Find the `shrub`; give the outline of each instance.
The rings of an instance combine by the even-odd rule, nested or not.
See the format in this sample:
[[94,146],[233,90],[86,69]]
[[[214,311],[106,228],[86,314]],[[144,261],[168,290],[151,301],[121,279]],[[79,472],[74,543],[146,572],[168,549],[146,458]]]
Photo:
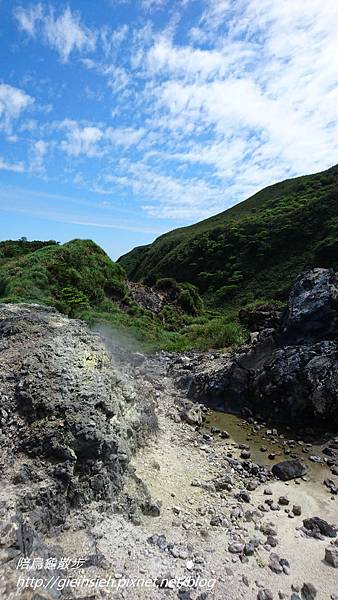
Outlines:
[[175,279],[170,277],[166,277],[168,278],[161,278],[157,280],[154,287],[160,290],[167,291],[177,291],[179,286]]

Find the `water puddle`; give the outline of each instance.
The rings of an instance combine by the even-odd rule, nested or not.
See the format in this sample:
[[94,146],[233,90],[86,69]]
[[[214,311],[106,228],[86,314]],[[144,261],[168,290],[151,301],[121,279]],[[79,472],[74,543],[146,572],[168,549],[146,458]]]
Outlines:
[[[292,456],[296,455],[305,462],[309,469],[304,482],[302,482],[310,493],[320,499],[330,499],[331,495],[329,491],[323,483],[325,479],[330,479],[338,486],[338,477],[333,475],[325,462],[322,450],[325,445],[313,444],[308,453],[303,451],[306,445],[296,434],[288,430],[277,429],[279,435],[275,436],[268,435],[267,431],[272,431],[272,427],[264,426],[258,431],[254,431],[254,426],[245,421],[241,417],[223,412],[211,411],[207,416],[205,427],[208,432],[214,427],[229,433],[230,438],[223,442],[227,444],[228,452],[232,450],[231,444],[245,444],[250,445],[251,459],[258,464],[270,468],[276,463],[292,457],[284,453],[283,442],[295,440],[295,445],[291,449]],[[316,463],[309,460],[309,456],[321,456],[322,463]],[[271,453],[278,455],[273,459],[268,458]],[[234,457],[238,457],[238,450],[234,452]],[[266,448],[265,452],[260,451],[262,447]],[[338,499],[338,495],[333,498]]]

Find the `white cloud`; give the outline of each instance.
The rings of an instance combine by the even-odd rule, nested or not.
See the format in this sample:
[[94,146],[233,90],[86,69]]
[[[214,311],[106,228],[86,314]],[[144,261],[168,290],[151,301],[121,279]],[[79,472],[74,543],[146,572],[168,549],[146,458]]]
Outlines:
[[1,157],[0,158],[0,170],[5,170],[14,172],[19,173],[23,173],[25,170],[24,165],[22,162],[14,163],[10,163],[5,160]]
[[125,160],[121,166],[125,176],[109,175],[105,177],[106,182],[125,188],[130,188],[141,204],[144,211],[151,217],[175,219],[194,219],[208,216],[212,213],[219,211],[222,207],[219,188],[196,178],[182,178],[169,174],[164,174],[155,169],[150,167],[144,161],[134,162]]
[[[56,138],[45,140],[66,153],[68,174],[80,184],[82,175],[72,168],[72,158],[98,158],[92,183],[86,175],[87,186],[104,194],[131,189],[134,200],[151,216],[192,220],[209,215],[230,205],[278,179],[323,169],[338,161],[338,4],[336,0],[305,0],[207,0],[194,4],[194,9],[176,26],[188,0],[171,3],[164,0],[142,0],[135,4],[148,13],[127,25],[107,23],[95,33],[83,24],[79,14],[66,7],[54,12],[41,3],[29,8],[18,8],[15,13],[19,27],[31,37],[40,38],[57,51],[64,63],[75,52],[98,51],[91,57],[84,55],[80,63],[93,72],[85,74],[90,83],[84,87],[84,101],[99,102],[97,122],[76,121],[73,116],[57,126]],[[151,13],[165,5],[169,16],[162,28]],[[45,139],[45,131],[37,129],[30,134]],[[7,102],[4,114],[13,111],[11,103]],[[102,76],[99,88],[96,75]]]
[[126,147],[127,148],[131,146],[137,145],[145,134],[145,128],[136,129],[130,128],[108,128],[106,132],[106,136],[110,141],[113,145]]
[[34,37],[36,32],[36,25],[39,20],[41,20],[43,13],[42,7],[40,3],[31,6],[25,10],[22,6],[15,9],[14,14],[20,29],[28,34],[29,36]]
[[0,128],[9,131],[13,120],[19,117],[21,113],[33,103],[33,98],[20,89],[4,83],[0,83]]
[[44,160],[46,155],[48,151],[49,144],[43,140],[39,140],[33,143],[32,154],[30,165],[30,171],[41,174],[45,172],[44,164]]
[[95,37],[93,33],[81,23],[80,18],[76,13],[72,13],[68,6],[61,15],[56,17],[53,13],[49,14],[45,21],[44,33],[49,44],[53,48],[58,52],[62,61],[67,62],[70,54],[75,50],[80,52],[84,50],[91,51],[95,49]]
[[41,4],[27,8],[18,7],[14,12],[19,28],[32,37],[40,34],[47,44],[53,49],[57,51],[62,62],[67,62],[71,53],[75,51],[81,52],[86,51],[94,51],[96,42],[96,34],[83,24],[78,13],[74,12],[67,6],[60,15],[56,15],[54,9],[45,10]]
[[147,11],[151,11],[158,10],[163,8],[167,5],[168,1],[169,0],[142,0],[142,5],[143,9]]
[[90,157],[100,156],[103,153],[99,146],[99,143],[102,139],[104,135],[100,128],[93,126],[82,126],[74,121],[65,121],[61,126],[67,128],[66,139],[61,141],[60,148],[68,154],[68,155],[77,157],[83,155]]

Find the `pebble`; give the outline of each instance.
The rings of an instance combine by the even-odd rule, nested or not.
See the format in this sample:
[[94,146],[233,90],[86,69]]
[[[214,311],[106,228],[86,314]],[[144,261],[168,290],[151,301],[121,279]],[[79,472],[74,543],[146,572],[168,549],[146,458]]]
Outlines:
[[272,591],[266,588],[264,589],[260,589],[258,592],[257,596],[257,600],[273,600],[273,596]]
[[244,550],[245,545],[243,543],[235,542],[230,544],[229,543],[228,550],[229,552],[235,554],[239,554],[243,552]]
[[301,592],[303,598],[304,596],[304,600],[314,600],[317,594],[317,591],[313,584],[309,583],[304,583]]

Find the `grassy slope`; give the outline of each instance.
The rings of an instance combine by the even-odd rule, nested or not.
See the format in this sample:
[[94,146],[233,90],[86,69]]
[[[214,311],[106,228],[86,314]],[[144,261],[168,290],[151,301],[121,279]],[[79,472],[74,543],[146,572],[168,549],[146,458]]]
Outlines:
[[130,279],[152,284],[160,277],[173,277],[180,281],[189,281],[197,285],[210,301],[217,305],[247,303],[261,299],[284,299],[295,276],[305,268],[312,266],[327,266],[338,267],[338,165],[322,173],[289,180],[267,187],[247,200],[213,217],[191,226],[174,230],[160,237],[151,245],[137,248],[119,259],[118,263],[124,266]]
[[165,314],[156,315],[142,308],[134,302],[129,292],[124,269],[109,258],[100,247],[90,240],[74,240],[63,245],[52,241],[46,242],[9,241],[0,243],[0,302],[29,302],[51,305],[69,316],[82,318],[91,324],[105,322],[118,331],[119,340],[134,348],[151,349],[164,348],[175,350],[194,348],[206,348],[212,346],[224,346],[240,340],[242,333],[240,327],[228,319],[210,319],[210,315],[198,316],[175,310],[169,305],[165,307]]

